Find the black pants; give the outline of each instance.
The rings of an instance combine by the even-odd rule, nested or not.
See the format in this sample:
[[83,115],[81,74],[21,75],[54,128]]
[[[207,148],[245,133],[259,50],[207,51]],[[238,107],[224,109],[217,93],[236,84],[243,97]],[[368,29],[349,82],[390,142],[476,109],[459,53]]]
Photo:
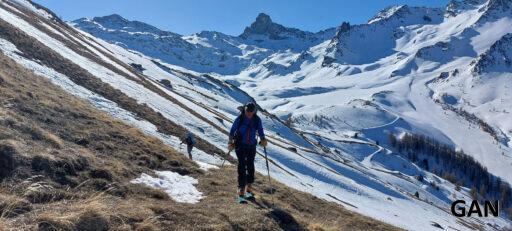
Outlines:
[[238,160],[238,189],[244,190],[246,184],[250,184],[254,182],[254,171],[255,173],[254,161],[256,153],[256,146],[241,146],[236,148],[236,153]]
[[192,152],[191,154],[193,147],[193,145],[187,145],[187,152],[189,156],[189,157],[192,161]]

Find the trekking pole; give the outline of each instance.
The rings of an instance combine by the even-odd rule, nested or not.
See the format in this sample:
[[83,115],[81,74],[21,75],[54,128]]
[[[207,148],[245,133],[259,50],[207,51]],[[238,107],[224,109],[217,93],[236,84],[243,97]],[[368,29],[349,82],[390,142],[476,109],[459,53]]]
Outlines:
[[265,156],[266,164],[268,179],[270,187],[271,197],[272,202],[272,206],[274,206],[274,194],[275,192],[272,185],[271,180],[269,168],[268,156],[267,153],[265,145],[264,147],[264,152]]
[[227,158],[229,157],[230,153],[232,150],[229,150],[226,157],[224,159],[222,163],[221,168],[223,167]]

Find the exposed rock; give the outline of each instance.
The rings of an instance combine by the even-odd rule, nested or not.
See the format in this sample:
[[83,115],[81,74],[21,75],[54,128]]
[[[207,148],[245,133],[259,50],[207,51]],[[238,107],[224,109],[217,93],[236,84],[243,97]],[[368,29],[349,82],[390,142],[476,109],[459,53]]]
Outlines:
[[267,35],[270,39],[277,40],[284,39],[290,36],[295,36],[301,38],[306,38],[309,36],[313,35],[313,33],[307,32],[302,31],[298,29],[285,27],[272,21],[269,15],[262,13],[260,13],[257,17],[255,21],[249,26],[251,27],[246,27],[244,31],[239,37],[246,39],[254,35]]
[[487,10],[489,11],[493,11],[504,12],[508,10],[512,9],[512,1],[508,0],[489,0],[487,6]]
[[447,72],[441,72],[439,76],[437,77],[440,79],[445,79],[449,77],[449,73]]
[[512,72],[512,33],[510,33],[505,35],[500,39],[493,44],[487,51],[479,56],[479,58],[472,63],[473,67],[472,72],[475,74],[481,74],[487,72],[494,72],[492,71],[501,72]]
[[141,64],[131,63],[130,66],[134,68],[136,70],[141,73],[145,70],[147,69],[143,68]]
[[454,17],[458,14],[459,2],[456,0],[451,0],[448,4],[445,10],[445,18]]
[[437,8],[417,7],[413,7],[406,5],[398,5],[389,7],[383,10],[378,13],[368,21],[368,24],[383,23],[394,22],[403,25],[424,24],[437,23],[441,22],[443,17],[444,9]]
[[330,65],[336,61],[336,59],[328,56],[324,56],[324,58],[322,62],[322,67],[325,67]]
[[342,32],[346,32],[350,30],[350,23],[348,22],[343,22],[339,28],[339,31]]
[[172,85],[170,81],[171,80],[165,79],[161,79],[159,82],[167,88],[170,89],[172,89]]

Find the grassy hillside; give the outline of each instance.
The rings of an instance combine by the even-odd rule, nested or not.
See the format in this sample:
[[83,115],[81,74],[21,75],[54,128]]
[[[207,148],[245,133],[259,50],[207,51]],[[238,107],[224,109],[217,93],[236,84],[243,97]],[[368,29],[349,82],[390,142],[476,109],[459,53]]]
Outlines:
[[[291,229],[338,230],[342,229],[359,230],[377,229],[382,230],[395,230],[392,226],[348,211],[339,205],[322,200],[273,182],[276,189],[275,200],[278,209],[269,209],[270,201],[269,189],[264,177],[259,174],[256,189],[263,206],[235,204],[236,171],[232,166],[206,172],[200,170],[196,164],[155,138],[146,136],[137,130],[113,119],[104,113],[58,88],[43,78],[35,75],[4,56],[0,56],[0,228],[8,230],[128,230],[132,229],[143,230],[248,230],[259,229],[268,230]],[[186,204],[174,202],[165,192],[129,183],[133,179],[144,173],[152,174],[152,170],[168,170],[199,179],[198,189],[207,197],[197,204]]]

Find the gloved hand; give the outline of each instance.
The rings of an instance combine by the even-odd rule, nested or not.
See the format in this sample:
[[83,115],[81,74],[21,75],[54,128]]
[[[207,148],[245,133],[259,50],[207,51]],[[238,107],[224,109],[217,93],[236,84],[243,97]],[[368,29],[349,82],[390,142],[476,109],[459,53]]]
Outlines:
[[267,145],[268,144],[266,139],[261,139],[259,143],[259,145],[262,145],[260,146],[266,147]]
[[235,148],[235,146],[234,142],[228,142],[228,150],[231,151]]

